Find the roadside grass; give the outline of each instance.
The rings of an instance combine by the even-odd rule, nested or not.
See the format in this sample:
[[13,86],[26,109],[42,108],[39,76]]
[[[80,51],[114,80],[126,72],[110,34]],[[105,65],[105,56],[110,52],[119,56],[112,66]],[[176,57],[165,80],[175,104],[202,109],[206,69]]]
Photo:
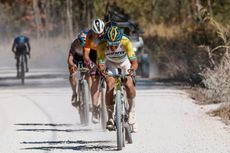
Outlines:
[[180,26],[173,26],[159,25],[146,28],[147,30],[144,36],[146,47],[152,52],[152,61],[154,61],[158,67],[160,75],[160,77],[172,79],[178,81],[184,81],[189,82],[192,86],[192,88],[187,90],[195,103],[200,105],[217,104],[224,103],[218,108],[208,113],[212,116],[218,116],[222,118],[225,123],[230,122],[230,59],[230,43],[229,39],[230,29],[228,26],[228,31],[212,19],[209,19],[203,23],[204,25],[208,24],[200,34],[199,27],[197,31],[188,31],[184,32]]
[[225,124],[230,125],[230,103],[223,103],[219,108],[208,113],[210,114],[210,115],[215,117],[216,116],[222,117],[221,118]]

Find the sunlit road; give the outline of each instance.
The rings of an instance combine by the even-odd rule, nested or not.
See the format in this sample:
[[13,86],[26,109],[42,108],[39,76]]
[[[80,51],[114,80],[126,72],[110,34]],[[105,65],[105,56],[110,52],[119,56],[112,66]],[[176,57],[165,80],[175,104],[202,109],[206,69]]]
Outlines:
[[[95,151],[106,152],[112,152],[116,151],[116,137],[115,132],[103,132],[98,124],[91,124],[87,127],[84,127],[79,124],[79,117],[76,109],[71,106],[70,102],[71,92],[68,82],[68,76],[66,71],[42,69],[31,70],[27,75],[25,86],[20,86],[20,80],[15,79],[15,71],[12,69],[2,68],[0,71],[0,153],[60,153],[58,152],[72,153],[78,151],[97,152]],[[208,106],[199,106],[193,103],[184,91],[176,88],[170,84],[161,83],[148,80],[139,80],[137,83],[137,116],[139,128],[138,133],[133,134],[134,143],[128,145],[120,152],[131,153],[230,153],[230,132],[229,127],[220,122],[217,118],[210,117],[205,113]]]

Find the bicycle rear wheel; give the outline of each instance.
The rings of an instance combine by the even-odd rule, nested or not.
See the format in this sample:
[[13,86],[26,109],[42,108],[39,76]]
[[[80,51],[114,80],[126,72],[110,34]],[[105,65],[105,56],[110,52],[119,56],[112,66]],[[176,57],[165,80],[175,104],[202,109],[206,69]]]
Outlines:
[[122,123],[121,116],[122,118],[121,114],[122,116],[121,112],[122,108],[121,101],[121,91],[118,90],[116,93],[115,99],[116,109],[116,115],[115,119],[117,136],[117,148],[118,150],[122,150],[122,148],[124,145],[124,135],[123,131],[124,132],[122,127]]

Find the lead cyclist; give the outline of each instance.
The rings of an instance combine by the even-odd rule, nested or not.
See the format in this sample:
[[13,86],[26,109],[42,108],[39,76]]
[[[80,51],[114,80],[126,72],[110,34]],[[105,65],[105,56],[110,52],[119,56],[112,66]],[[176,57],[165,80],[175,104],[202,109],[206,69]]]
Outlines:
[[117,26],[110,26],[106,31],[104,39],[98,44],[97,51],[98,57],[97,59],[98,67],[101,73],[105,78],[107,84],[106,99],[106,103],[108,115],[108,120],[106,128],[111,131],[114,127],[113,112],[114,112],[113,91],[115,87],[115,78],[107,75],[108,74],[117,74],[117,69],[120,68],[123,74],[129,74],[125,81],[125,85],[129,106],[129,117],[128,121],[133,127],[132,132],[137,132],[136,116],[135,111],[135,104],[136,90],[133,81],[132,77],[137,69],[138,65],[137,58],[133,49],[131,41],[127,37],[123,36],[121,29]]

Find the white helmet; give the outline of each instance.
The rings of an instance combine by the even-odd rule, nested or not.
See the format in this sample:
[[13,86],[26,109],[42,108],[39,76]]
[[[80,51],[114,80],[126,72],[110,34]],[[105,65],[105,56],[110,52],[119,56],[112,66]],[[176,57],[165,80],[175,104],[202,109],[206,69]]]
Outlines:
[[95,19],[92,24],[92,29],[95,33],[100,34],[104,31],[104,25],[105,25],[103,21],[99,19]]

